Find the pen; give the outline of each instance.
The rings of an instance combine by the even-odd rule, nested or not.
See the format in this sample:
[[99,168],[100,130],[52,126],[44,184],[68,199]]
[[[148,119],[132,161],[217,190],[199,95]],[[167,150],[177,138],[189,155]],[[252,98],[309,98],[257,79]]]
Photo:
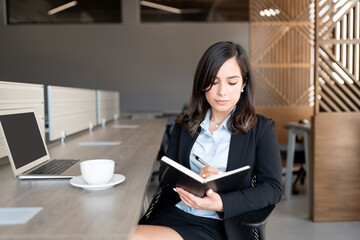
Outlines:
[[196,160],[201,163],[201,164],[205,166],[209,166],[209,164],[208,164],[203,160],[195,154],[193,154]]

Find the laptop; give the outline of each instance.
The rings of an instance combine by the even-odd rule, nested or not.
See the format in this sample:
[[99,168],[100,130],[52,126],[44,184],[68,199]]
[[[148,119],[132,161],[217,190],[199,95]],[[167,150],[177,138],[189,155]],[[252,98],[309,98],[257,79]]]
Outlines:
[[35,113],[33,109],[18,109],[16,110],[8,110],[0,111],[0,132],[4,138],[5,146],[7,150],[9,160],[15,177],[22,179],[48,179],[71,178],[75,176],[81,175],[80,171],[79,160],[73,159],[59,159],[53,160],[51,159],[45,142],[41,134],[41,132]]

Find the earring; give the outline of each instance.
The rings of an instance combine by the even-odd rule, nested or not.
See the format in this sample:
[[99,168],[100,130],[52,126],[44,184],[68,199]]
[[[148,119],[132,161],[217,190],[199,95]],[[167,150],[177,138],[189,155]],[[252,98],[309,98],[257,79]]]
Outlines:
[[244,89],[242,89],[241,92],[244,92]]

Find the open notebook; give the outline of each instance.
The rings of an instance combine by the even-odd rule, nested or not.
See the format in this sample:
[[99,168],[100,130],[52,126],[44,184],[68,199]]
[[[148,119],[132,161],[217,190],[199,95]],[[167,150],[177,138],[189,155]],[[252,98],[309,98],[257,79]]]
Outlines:
[[57,178],[71,178],[80,174],[79,160],[69,159],[51,160],[44,140],[42,137],[38,122],[33,109],[19,109],[17,110],[10,110],[0,111],[0,130],[4,138],[5,146],[7,150],[8,156],[14,175],[20,179],[34,179]]

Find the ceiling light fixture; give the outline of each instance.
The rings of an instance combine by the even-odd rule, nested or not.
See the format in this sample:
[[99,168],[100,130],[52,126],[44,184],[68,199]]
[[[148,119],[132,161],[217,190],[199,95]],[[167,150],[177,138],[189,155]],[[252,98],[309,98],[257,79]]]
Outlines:
[[52,15],[64,10],[65,10],[76,5],[77,5],[77,1],[73,1],[68,3],[55,8],[48,11],[48,15]]
[[270,17],[275,16],[279,14],[280,14],[280,10],[276,9],[275,10],[271,8],[269,9],[265,9],[259,12],[260,16],[265,17],[265,16]]
[[147,1],[140,1],[140,3],[141,5],[157,9],[173,13],[177,14],[181,14],[182,12],[182,10],[180,9],[167,6],[151,2]]

